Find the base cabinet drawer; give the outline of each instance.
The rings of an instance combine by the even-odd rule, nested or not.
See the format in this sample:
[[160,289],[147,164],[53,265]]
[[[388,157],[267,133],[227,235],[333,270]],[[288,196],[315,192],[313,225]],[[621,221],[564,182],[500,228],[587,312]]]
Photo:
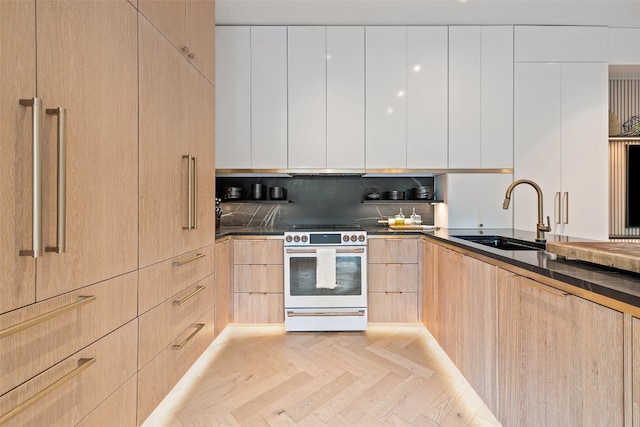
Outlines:
[[243,240],[239,239],[234,241],[233,258],[235,264],[283,264],[284,255],[283,248],[283,239],[261,239]]
[[252,293],[234,293],[234,322],[239,323],[280,323],[284,322],[284,302],[283,293],[250,292]]
[[369,264],[368,285],[369,292],[418,292],[418,264]]
[[136,343],[138,331],[138,321],[134,320],[57,364],[30,380],[0,397],[0,425],[27,427],[55,426],[66,427],[76,425],[130,378],[135,377],[137,366],[137,348]]
[[266,265],[234,265],[234,292],[262,292],[275,293],[282,292],[284,280],[283,278],[284,272],[282,265],[277,265],[270,264]]
[[142,424],[145,420],[210,344],[214,337],[214,309],[213,307],[183,332],[176,340],[166,347],[144,367],[138,373],[138,425]]
[[197,319],[213,306],[215,295],[215,275],[211,275],[197,283],[140,316],[139,359],[139,367],[143,367],[164,348],[171,342],[176,340],[181,333],[191,325],[197,322]]
[[134,272],[20,309],[0,316],[0,395],[27,381],[57,363],[136,317],[137,299],[137,273]]
[[78,422],[77,427],[112,427],[116,426],[127,427],[136,425],[137,415],[136,393],[137,389],[137,375],[134,375],[114,393],[97,408],[79,423]]
[[398,323],[410,323],[419,321],[418,310],[418,294],[415,292],[370,292],[368,296],[369,312],[369,322]]
[[139,313],[143,313],[196,282],[213,273],[215,266],[214,258],[215,246],[211,245],[185,254],[178,257],[143,268],[139,272],[139,286],[140,294]]

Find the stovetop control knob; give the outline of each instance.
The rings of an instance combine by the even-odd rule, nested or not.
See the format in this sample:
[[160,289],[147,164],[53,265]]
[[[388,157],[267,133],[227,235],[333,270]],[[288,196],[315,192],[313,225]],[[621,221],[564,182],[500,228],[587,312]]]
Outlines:
[[365,237],[364,235],[360,235],[359,234],[358,239],[360,242],[364,242],[365,241]]
[[345,234],[342,239],[344,242],[348,242],[349,240],[349,236]]
[[287,235],[285,239],[287,243],[288,242],[290,243],[293,239],[291,235]]
[[306,235],[302,235],[301,239],[303,243],[304,242],[307,242],[308,240],[308,236]]
[[356,235],[352,235],[351,237],[351,241],[354,242],[358,241],[357,240],[357,236]]
[[297,242],[301,241],[300,240],[300,236],[299,235],[295,235],[294,237],[294,241]]

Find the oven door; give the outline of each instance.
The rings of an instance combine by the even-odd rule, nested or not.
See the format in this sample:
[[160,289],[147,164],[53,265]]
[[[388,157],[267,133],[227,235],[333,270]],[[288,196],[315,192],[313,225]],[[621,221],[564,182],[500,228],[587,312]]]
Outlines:
[[317,287],[317,260],[316,247],[285,247],[284,290],[285,308],[364,308],[367,304],[367,269],[366,246],[321,246],[335,250],[336,282],[335,288]]

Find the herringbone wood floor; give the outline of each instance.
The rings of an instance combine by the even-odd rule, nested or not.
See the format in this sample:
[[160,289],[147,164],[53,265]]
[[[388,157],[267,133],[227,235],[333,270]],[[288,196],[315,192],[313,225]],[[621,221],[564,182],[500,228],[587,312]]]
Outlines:
[[282,325],[239,325],[229,325],[145,423],[143,427],[235,426],[499,426],[498,422],[457,371],[426,329],[420,325],[370,325],[366,332],[320,332],[286,333]]

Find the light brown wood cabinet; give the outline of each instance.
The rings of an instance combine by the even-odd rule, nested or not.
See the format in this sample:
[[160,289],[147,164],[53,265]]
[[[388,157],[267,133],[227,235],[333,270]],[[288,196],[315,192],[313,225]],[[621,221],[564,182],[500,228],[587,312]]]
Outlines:
[[[94,4],[74,1],[53,2],[20,2],[4,4],[0,13],[3,74],[1,86],[2,117],[0,151],[2,191],[0,210],[2,214],[0,253],[3,274],[1,279],[4,297],[0,301],[0,313],[38,300],[44,299],[137,269],[137,122],[130,119],[137,116],[136,41],[136,10],[125,0]],[[33,107],[23,106],[18,100],[40,98],[41,110],[39,115],[41,196],[41,252],[37,265],[31,257],[19,255],[21,250],[33,250],[32,216],[37,207],[32,203],[33,187]],[[57,141],[59,116],[44,113],[57,108],[66,108],[66,167],[58,167]],[[45,251],[45,247],[58,247],[57,226],[59,219],[66,219],[66,250],[62,253]],[[66,177],[66,209],[58,214],[57,180],[59,174]]]
[[215,57],[212,53],[215,48],[214,30],[215,14],[215,5],[214,0],[139,0],[139,9],[146,17],[204,76],[210,83],[215,84]]
[[623,314],[619,312],[558,290],[531,279],[500,269],[498,273],[499,319],[498,373],[500,402],[497,417],[505,425],[545,425],[624,426]]
[[418,253],[418,237],[394,238],[370,238],[368,242],[368,300],[369,310],[368,321],[373,322],[419,322],[419,296],[418,278],[419,274]]
[[[0,292],[0,420],[9,417],[7,425],[74,425],[98,408],[128,381],[135,382],[137,342],[138,188],[137,10],[127,1],[92,2],[38,1],[4,2],[0,8],[0,118],[0,216],[3,220],[0,225]],[[28,406],[29,399],[56,384],[58,379],[76,371],[80,373]],[[78,359],[95,358],[95,363],[78,365]]]
[[139,34],[140,134],[139,138],[140,156],[140,218],[139,237],[140,243],[139,262],[141,268],[214,243],[215,239],[214,198],[215,191],[214,148],[214,89],[166,40],[143,15],[139,17]]
[[218,336],[231,321],[231,317],[233,304],[232,277],[233,264],[232,253],[233,242],[231,238],[227,237],[216,241],[215,246],[215,335]]
[[[135,377],[137,365],[136,356],[137,322],[133,320],[92,344],[86,347],[0,397],[0,423],[4,424],[3,417],[32,397],[42,392],[43,396],[31,405],[27,405],[6,421],[8,426],[72,426],[79,422],[105,400],[125,382]],[[68,381],[60,381],[68,375]]]
[[247,240],[239,239],[233,242],[233,278],[234,290],[233,321],[237,323],[277,323],[284,322],[284,256],[282,239],[256,239]]
[[632,419],[632,425],[636,427],[640,426],[640,319],[634,317],[631,319],[632,331],[631,346],[632,350],[631,367],[631,383],[632,387],[631,400],[631,406],[630,415]]

